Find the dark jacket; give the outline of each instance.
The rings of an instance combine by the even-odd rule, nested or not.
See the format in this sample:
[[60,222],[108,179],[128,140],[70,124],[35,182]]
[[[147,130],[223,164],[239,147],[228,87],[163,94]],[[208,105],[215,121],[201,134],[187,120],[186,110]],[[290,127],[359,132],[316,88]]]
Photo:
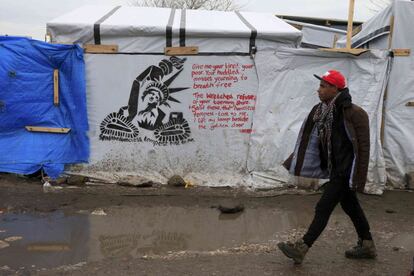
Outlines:
[[332,155],[331,159],[333,167],[330,175],[327,169],[326,161],[320,151],[318,132],[316,126],[313,121],[313,116],[316,110],[317,105],[314,106],[302,125],[296,144],[294,152],[290,156],[284,163],[284,167],[288,169],[290,173],[299,176],[315,178],[332,178],[332,174],[349,177],[349,184],[351,189],[362,192],[365,186],[367,175],[369,160],[370,140],[368,115],[362,108],[352,103],[351,97],[347,88],[345,88],[335,103],[338,111],[334,113],[334,120],[332,132]]

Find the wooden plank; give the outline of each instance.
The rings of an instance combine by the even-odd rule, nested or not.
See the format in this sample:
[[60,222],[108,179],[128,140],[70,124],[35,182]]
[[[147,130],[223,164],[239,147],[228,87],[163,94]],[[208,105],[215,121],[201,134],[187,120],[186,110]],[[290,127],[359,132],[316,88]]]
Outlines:
[[298,24],[293,23],[289,23],[289,24],[299,30],[302,30],[303,28],[303,26]]
[[353,24],[354,8],[355,0],[349,0],[349,5],[348,18],[347,35],[346,47],[347,49],[351,49],[351,44],[352,32]]
[[369,51],[369,49],[351,48],[353,49],[341,48],[319,48],[319,50],[330,52],[347,53],[355,55],[359,55],[365,52]]
[[384,132],[385,127],[385,123],[386,111],[385,107],[388,94],[388,82],[384,92],[383,98],[382,115],[381,120],[380,137],[381,145],[385,144],[384,143],[384,136],[385,130]]
[[414,106],[414,102],[412,101],[409,102],[408,103],[407,101],[406,106],[413,107]]
[[165,47],[165,55],[170,56],[175,55],[173,56],[186,55],[197,55],[198,53],[198,47],[196,46],[189,46],[187,47]]
[[410,49],[392,49],[392,51],[394,54],[394,56],[409,56],[410,54]]
[[391,16],[390,21],[390,29],[388,43],[388,49],[391,49],[392,45],[393,32],[394,28],[394,16]]
[[118,45],[101,45],[89,44],[85,44],[84,47],[84,52],[87,53],[114,53],[118,52]]
[[[385,105],[386,107],[386,102],[388,95],[388,82],[387,82],[383,97],[382,115],[381,120],[380,138],[381,144],[382,146],[384,143],[385,124],[386,114],[386,110]],[[392,44],[392,40],[394,25],[394,16],[391,16],[390,21],[390,30],[388,44],[388,49],[391,49]]]
[[55,106],[59,105],[59,71],[58,69],[54,69],[53,79],[54,83],[54,104]]
[[69,128],[59,128],[45,127],[27,126],[25,127],[28,131],[33,132],[39,132],[56,133],[60,133],[65,134],[69,132],[70,132],[71,129]]
[[334,37],[333,41],[333,45],[332,48],[336,48],[336,46],[338,39],[338,34],[335,34]]
[[352,34],[352,36],[354,36],[358,34],[362,29],[362,24],[353,29]]

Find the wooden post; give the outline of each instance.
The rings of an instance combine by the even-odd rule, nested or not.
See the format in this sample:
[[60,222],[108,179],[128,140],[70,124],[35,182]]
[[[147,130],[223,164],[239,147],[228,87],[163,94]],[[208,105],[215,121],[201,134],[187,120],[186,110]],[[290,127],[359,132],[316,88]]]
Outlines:
[[58,69],[54,69],[53,79],[54,83],[54,104],[55,106],[59,105],[59,73]]
[[347,28],[347,32],[346,47],[344,48],[336,48],[336,43],[334,40],[334,47],[332,48],[318,48],[323,51],[342,53],[347,53],[355,55],[359,55],[370,50],[366,49],[360,48],[352,48],[351,41],[353,33],[353,22],[354,8],[355,0],[350,0],[349,5],[348,24]]
[[347,34],[346,48],[349,49],[351,49],[351,42],[352,34],[353,22],[354,8],[355,0],[350,0],[349,5],[348,19]]
[[[381,120],[380,139],[382,145],[384,144],[385,122],[386,114],[385,110],[386,106],[386,102],[388,94],[388,84],[387,82],[383,97],[382,116]],[[394,16],[391,16],[390,21],[390,28],[388,45],[388,49],[391,50],[392,45],[392,41],[394,25]]]
[[338,34],[335,34],[334,36],[332,48],[336,48],[336,46],[338,38]]
[[394,16],[392,15],[390,19],[390,29],[389,36],[388,45],[388,49],[391,49],[392,47],[393,30],[394,28]]

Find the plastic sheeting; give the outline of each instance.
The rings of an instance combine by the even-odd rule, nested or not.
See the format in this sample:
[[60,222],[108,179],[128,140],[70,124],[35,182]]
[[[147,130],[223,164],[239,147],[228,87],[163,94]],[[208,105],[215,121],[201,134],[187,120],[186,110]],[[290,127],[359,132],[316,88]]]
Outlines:
[[[414,56],[411,50],[410,56],[394,56],[392,63],[384,109],[384,124],[383,143],[384,155],[386,163],[388,184],[392,187],[397,188],[405,188],[406,184],[406,175],[414,171],[414,149],[413,145],[410,141],[414,135],[414,131],[412,127],[412,120],[414,117],[414,108],[406,105],[406,104],[414,99],[414,79],[412,74],[414,61]],[[413,49],[414,41],[414,36],[411,30],[412,20],[414,16],[414,2],[410,1],[399,1],[395,1],[376,16],[363,24],[361,32],[352,38],[352,44],[355,46],[373,49],[386,49],[390,48],[395,49]],[[394,25],[391,45],[389,39],[389,26],[394,16]]]
[[302,22],[291,20],[284,20],[288,23],[294,26],[296,25],[301,27],[302,34],[301,47],[306,48],[330,48],[334,47],[334,42],[339,38],[346,35],[346,31],[334,28],[331,28]]
[[[0,171],[27,174],[33,173],[43,167],[48,175],[55,178],[64,170],[64,164],[86,162],[89,154],[89,142],[87,137],[88,125],[86,111],[86,100],[84,72],[83,51],[79,46],[71,45],[54,45],[19,37],[0,37]],[[62,128],[69,128],[72,130],[67,134],[36,133],[25,130],[25,126],[32,126]],[[53,75],[54,69],[59,69],[59,105],[55,106],[53,101],[54,89]]]
[[280,48],[276,53],[268,51],[259,52],[254,61],[250,57],[234,56],[221,57],[215,56],[195,56],[183,58],[142,55],[123,55],[87,54],[85,59],[87,67],[87,79],[91,148],[90,163],[72,171],[113,180],[126,175],[141,175],[153,180],[164,182],[175,173],[201,186],[237,186],[268,187],[282,186],[292,180],[280,164],[293,149],[300,125],[312,106],[318,102],[316,94],[318,80],[313,77],[314,73],[320,74],[331,68],[342,70],[348,77],[354,102],[361,105],[370,115],[372,149],[371,153],[367,192],[381,194],[385,183],[385,166],[379,138],[383,91],[387,75],[388,58],[384,52],[368,53],[357,57],[311,50]]
[[370,193],[381,194],[385,185],[385,165],[380,140],[380,133],[382,102],[388,70],[388,59],[385,52],[377,51],[356,57],[351,55],[323,52],[318,50],[298,49],[284,49],[279,49],[275,52],[260,52],[256,57],[256,64],[258,72],[259,90],[250,145],[248,160],[248,171],[252,173],[253,179],[256,183],[261,181],[269,183],[294,181],[281,164],[290,154],[293,150],[300,127],[313,105],[319,102],[317,94],[319,82],[312,74],[322,74],[330,69],[337,69],[344,73],[348,81],[348,86],[354,102],[366,110],[369,116],[371,145],[370,160],[366,191]]
[[[175,10],[172,17],[171,9],[165,8],[132,7],[122,6],[117,9],[113,6],[84,6],[70,13],[57,18],[47,23],[47,31],[51,36],[53,42],[66,43],[71,42],[91,44],[95,43],[94,38],[96,34],[95,24],[99,26],[100,44],[117,44],[120,52],[132,52],[163,53],[166,45],[166,31],[171,17],[171,46],[180,46],[180,29],[185,30],[185,46],[199,46],[199,52],[237,52],[248,53],[250,44],[251,28],[234,12],[194,10]],[[240,14],[251,26],[257,30],[257,39],[267,42],[260,47],[279,44],[297,45],[301,38],[301,32],[270,13],[239,12]]]
[[158,181],[164,182],[174,174],[182,175],[200,185],[222,186],[227,185],[232,186],[243,185],[243,179],[247,161],[248,143],[250,135],[258,83],[253,60],[248,56],[208,56],[168,57],[157,55],[123,55],[85,54],[87,82],[89,120],[90,124],[91,156],[89,164],[82,166],[82,173],[110,179],[127,174],[137,174]]
[[[363,48],[384,49],[388,48],[388,40],[385,41],[381,38],[385,36],[387,38],[390,31],[391,16],[393,13],[393,5],[390,5],[380,12],[374,17],[363,24],[360,32],[353,36],[351,42],[352,48]],[[337,42],[338,47],[346,47],[346,35]]]
[[386,97],[384,118],[385,122],[384,129],[384,154],[386,159],[388,182],[394,187],[401,188],[405,188],[406,182],[406,174],[410,173],[414,171],[414,144],[411,142],[414,136],[414,131],[412,124],[414,117],[414,107],[405,105],[410,101],[414,101],[414,78],[413,74],[414,66],[414,57],[413,53],[414,43],[414,35],[411,29],[411,26],[414,15],[414,2],[402,1],[397,1],[394,5],[394,29],[392,43],[392,48],[410,48],[412,53],[408,56],[395,56],[393,60],[391,72],[388,87],[388,92]]

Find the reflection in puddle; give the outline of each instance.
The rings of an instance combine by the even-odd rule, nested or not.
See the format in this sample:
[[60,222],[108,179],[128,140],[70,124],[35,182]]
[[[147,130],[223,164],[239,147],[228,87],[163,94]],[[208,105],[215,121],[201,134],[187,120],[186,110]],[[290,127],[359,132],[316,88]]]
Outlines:
[[247,209],[242,212],[234,214],[222,214],[216,209],[195,207],[191,208],[154,206],[156,207],[124,208],[114,208],[107,210],[108,216],[82,215],[74,215],[66,216],[60,212],[51,213],[40,216],[21,214],[6,214],[0,216],[0,237],[3,241],[8,237],[21,235],[22,239],[11,242],[9,247],[0,249],[0,263],[15,268],[34,265],[39,268],[47,268],[87,261],[97,261],[105,258],[130,256],[135,257],[150,254],[164,254],[171,251],[206,251],[237,247],[244,243],[263,243],[275,238],[275,233],[302,226],[302,220],[295,214],[274,209]]
[[7,214],[0,216],[0,229],[3,230],[0,234],[0,240],[5,240],[11,236],[18,236],[22,238],[8,243],[11,245],[4,249],[0,250],[0,263],[9,265],[9,267],[16,268],[33,265],[47,268],[54,267],[69,263],[77,263],[86,259],[89,253],[87,245],[89,237],[89,221],[88,217],[83,215],[73,216],[66,216],[60,212],[56,212],[45,215]]

